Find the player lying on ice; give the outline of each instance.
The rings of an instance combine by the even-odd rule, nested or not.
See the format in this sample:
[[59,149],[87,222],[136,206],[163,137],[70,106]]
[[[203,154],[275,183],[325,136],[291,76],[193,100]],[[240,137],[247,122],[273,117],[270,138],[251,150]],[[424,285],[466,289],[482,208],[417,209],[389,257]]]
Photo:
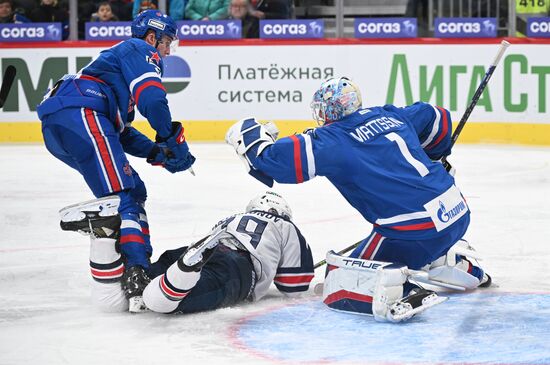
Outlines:
[[[311,104],[313,115],[321,127],[303,133],[278,139],[278,131],[274,123],[260,124],[253,118],[241,120],[230,128],[225,140],[234,147],[239,157],[243,160],[250,175],[271,187],[274,181],[295,184],[305,182],[317,176],[325,176],[347,200],[373,227],[372,233],[349,255],[353,260],[329,252],[327,274],[324,286],[324,302],[333,309],[370,314],[378,320],[401,321],[442,301],[435,293],[415,287],[407,282],[414,269],[417,282],[422,279],[456,289],[469,289],[490,285],[491,280],[475,260],[475,254],[467,242],[462,240],[470,221],[470,210],[452,175],[448,173],[439,160],[451,153],[451,116],[446,109],[420,102],[401,108],[391,105],[363,108],[359,88],[350,80],[344,77],[325,81],[315,93]],[[410,305],[393,306],[404,301]]]
[[[246,213],[237,214],[220,221],[207,236],[190,246],[166,251],[146,271],[148,283],[143,293],[144,310],[148,309],[163,313],[190,313],[215,309],[232,305],[244,301],[257,301],[267,294],[269,286],[274,282],[278,290],[289,295],[306,291],[314,275],[311,251],[300,231],[291,221],[292,213],[288,203],[277,193],[268,191],[252,199],[246,208]],[[93,279],[92,294],[94,304],[106,311],[128,311],[129,302],[121,285],[121,280],[126,259],[120,251],[120,228],[127,224],[118,212],[119,196],[111,196],[66,207],[60,211],[62,228],[91,235],[90,266]]]

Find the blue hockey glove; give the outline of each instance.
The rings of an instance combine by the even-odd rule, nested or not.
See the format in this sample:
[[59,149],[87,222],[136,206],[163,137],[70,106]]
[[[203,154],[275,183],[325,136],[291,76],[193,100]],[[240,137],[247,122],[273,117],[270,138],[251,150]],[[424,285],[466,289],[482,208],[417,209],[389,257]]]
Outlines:
[[163,165],[169,172],[173,173],[186,170],[193,165],[196,159],[189,151],[189,148],[185,140],[184,130],[180,122],[172,122],[172,134],[166,138],[161,138],[157,133],[156,140],[157,144],[151,151],[147,159],[148,162],[154,165]]
[[259,123],[253,118],[246,118],[233,125],[228,131],[225,138],[226,142],[233,146],[238,156],[244,163],[249,174],[269,187],[273,187],[273,178],[254,168],[253,164],[257,158],[266,147],[273,144],[279,133],[278,129],[274,123],[270,122],[264,125]]

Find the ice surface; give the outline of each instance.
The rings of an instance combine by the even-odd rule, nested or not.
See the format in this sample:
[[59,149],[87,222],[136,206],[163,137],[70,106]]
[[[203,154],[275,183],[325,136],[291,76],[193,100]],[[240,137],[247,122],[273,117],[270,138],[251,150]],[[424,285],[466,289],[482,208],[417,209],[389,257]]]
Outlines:
[[[99,313],[91,305],[87,237],[60,230],[57,211],[64,206],[92,198],[80,175],[56,160],[41,145],[13,146],[0,146],[0,364],[222,364],[294,363],[440,363],[453,362],[550,364],[550,295],[550,148],[499,146],[457,146],[450,160],[457,169],[457,183],[465,195],[473,213],[471,225],[466,237],[485,258],[483,264],[498,286],[478,294],[455,297],[403,326],[380,325],[365,317],[351,316],[328,311],[312,292],[300,300],[284,300],[275,289],[261,302],[189,316],[168,316],[149,313],[136,315]],[[156,258],[165,250],[186,244],[202,236],[220,219],[244,208],[250,198],[264,189],[263,185],[249,177],[229,146],[221,144],[194,144],[190,146],[197,159],[194,176],[188,173],[172,175],[141,160],[130,160],[147,185],[149,197],[147,208]],[[289,201],[297,224],[312,247],[315,261],[321,260],[329,249],[339,250],[366,236],[371,228],[323,177],[301,185],[276,185],[275,189]],[[303,349],[287,348],[288,340],[303,337]],[[314,283],[321,282],[323,270],[318,270]],[[473,352],[467,351],[482,338],[483,342]],[[500,355],[492,355],[500,352],[514,356],[507,361]],[[415,336],[415,326],[421,327],[422,335]],[[309,312],[311,320],[305,320],[301,311]],[[415,352],[437,351],[420,357]],[[368,348],[376,350],[371,357]]]

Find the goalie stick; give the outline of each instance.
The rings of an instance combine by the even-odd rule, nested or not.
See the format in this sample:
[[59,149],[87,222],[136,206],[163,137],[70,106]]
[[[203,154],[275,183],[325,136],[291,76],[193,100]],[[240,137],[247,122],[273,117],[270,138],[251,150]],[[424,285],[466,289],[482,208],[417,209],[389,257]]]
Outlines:
[[9,65],[5,70],[0,90],[0,108],[2,108],[6,100],[16,75],[16,69],[13,65]]
[[[486,72],[482,80],[472,98],[457,126],[452,135],[450,149],[452,149],[465,125],[470,115],[480,98],[495,70],[503,55],[510,44],[507,40],[502,40],[500,47],[495,58]],[[441,162],[448,172],[451,168],[451,165],[447,162],[446,155],[441,160]]]
[[[450,148],[452,148],[456,142],[468,119],[475,106],[479,100],[489,81],[506,50],[510,44],[507,40],[502,40],[500,47],[495,58],[486,72],[482,80],[473,96],[460,121],[452,135]],[[347,253],[357,247],[363,240],[361,240],[337,252],[339,255]],[[441,162],[448,172],[452,166],[447,162],[446,157],[442,157]],[[314,269],[315,269],[326,264],[326,260],[322,260],[314,265]]]

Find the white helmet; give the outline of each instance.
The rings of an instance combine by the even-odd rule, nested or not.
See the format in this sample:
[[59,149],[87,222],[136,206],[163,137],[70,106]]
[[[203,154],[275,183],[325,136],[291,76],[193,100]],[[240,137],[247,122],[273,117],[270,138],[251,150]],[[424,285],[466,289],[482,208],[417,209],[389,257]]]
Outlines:
[[280,195],[272,191],[267,191],[252,199],[249,203],[246,208],[247,213],[254,210],[258,210],[263,211],[281,216],[288,219],[292,219],[292,212],[288,204],[284,198]]

